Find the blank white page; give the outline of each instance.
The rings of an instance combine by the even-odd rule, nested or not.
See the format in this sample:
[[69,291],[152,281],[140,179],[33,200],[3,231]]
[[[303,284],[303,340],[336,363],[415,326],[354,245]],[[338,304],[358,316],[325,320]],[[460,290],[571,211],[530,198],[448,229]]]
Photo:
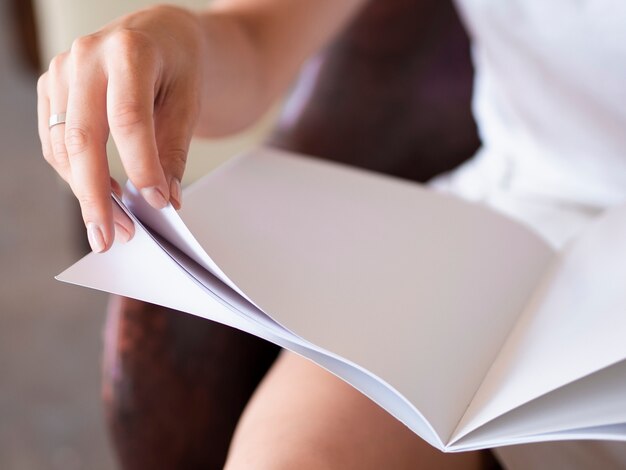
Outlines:
[[626,361],[622,361],[549,393],[517,408],[475,430],[461,439],[454,445],[454,449],[481,447],[493,447],[514,439],[543,434],[547,434],[578,429],[626,423]]
[[607,212],[591,225],[566,249],[546,276],[493,365],[455,434],[460,437],[505,413],[540,396],[626,358],[626,207],[617,207]]
[[192,233],[223,272],[258,306],[291,331],[324,348],[362,366],[386,380],[421,411],[444,440],[451,434],[553,254],[549,246],[526,228],[486,208],[428,190],[416,184],[268,149],[256,151],[232,160],[190,188],[180,214]]

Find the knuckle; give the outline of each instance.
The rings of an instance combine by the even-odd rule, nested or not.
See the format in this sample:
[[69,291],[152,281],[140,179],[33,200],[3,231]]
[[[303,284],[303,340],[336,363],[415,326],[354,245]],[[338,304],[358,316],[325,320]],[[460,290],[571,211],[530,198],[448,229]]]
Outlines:
[[56,162],[61,161],[67,158],[67,151],[65,143],[61,140],[53,140],[52,144],[52,153],[51,158]]
[[91,218],[90,215],[97,212],[98,202],[97,198],[93,194],[86,192],[80,192],[77,196],[80,205],[83,213],[83,215],[86,220]]
[[110,117],[110,122],[111,126],[121,130],[139,125],[145,120],[146,112],[138,102],[125,102],[112,106]]
[[151,39],[145,34],[139,31],[127,29],[121,29],[111,34],[109,40],[110,46],[114,49],[120,59],[134,63],[138,59],[148,57],[148,54],[152,52],[153,48]]
[[47,92],[47,88],[48,72],[44,72],[38,79],[37,84],[37,92],[39,96],[44,96]]
[[71,125],[66,128],[65,135],[65,144],[68,154],[78,154],[84,152],[87,148],[89,140],[89,134],[86,129],[80,126],[76,125]]
[[179,7],[173,5],[165,4],[156,4],[151,6],[146,9],[154,14],[163,16],[168,15],[170,16],[174,14],[178,14],[183,10]]
[[70,49],[71,54],[76,60],[81,61],[91,56],[94,52],[95,47],[97,42],[97,38],[95,36],[90,35],[86,36],[83,36],[76,39],[73,42]]
[[67,62],[68,55],[67,51],[63,53],[59,54],[52,58],[49,64],[48,72],[52,75],[57,76],[63,73]]
[[166,158],[168,159],[168,163],[173,166],[177,170],[184,169],[186,162],[188,153],[186,148],[180,147],[168,147],[165,151]]

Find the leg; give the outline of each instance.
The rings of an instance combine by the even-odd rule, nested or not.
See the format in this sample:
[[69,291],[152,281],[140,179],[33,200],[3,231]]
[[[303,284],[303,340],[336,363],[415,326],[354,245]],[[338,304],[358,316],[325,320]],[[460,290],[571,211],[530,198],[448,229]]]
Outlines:
[[306,469],[433,469],[437,468],[470,470],[484,468],[483,453],[443,454],[423,441],[367,398],[333,375],[304,359],[291,353],[283,352],[255,393],[241,419],[232,442],[226,470],[254,468],[259,470]]

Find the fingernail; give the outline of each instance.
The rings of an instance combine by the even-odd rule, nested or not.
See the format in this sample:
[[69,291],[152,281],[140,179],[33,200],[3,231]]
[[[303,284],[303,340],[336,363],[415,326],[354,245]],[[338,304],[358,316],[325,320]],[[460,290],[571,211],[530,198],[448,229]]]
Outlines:
[[182,205],[182,197],[181,184],[179,178],[172,178],[170,185],[170,195],[171,199],[178,210]]
[[116,239],[123,243],[127,243],[130,239],[130,234],[126,228],[120,224],[116,223],[114,224],[115,229]]
[[157,209],[161,209],[167,206],[168,203],[162,192],[156,187],[150,187],[141,189],[141,193],[144,199],[153,207]]
[[88,240],[93,251],[98,253],[102,252],[106,249],[106,245],[104,239],[103,233],[99,226],[94,223],[89,222],[87,225]]

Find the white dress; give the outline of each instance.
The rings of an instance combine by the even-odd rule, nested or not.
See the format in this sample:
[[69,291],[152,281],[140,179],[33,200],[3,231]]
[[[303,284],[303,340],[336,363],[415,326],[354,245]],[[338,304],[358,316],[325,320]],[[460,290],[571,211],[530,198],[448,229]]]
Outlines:
[[[483,146],[474,158],[452,173],[437,178],[430,184],[442,190],[450,191],[473,200],[480,200],[528,224],[556,247],[560,247],[607,207],[626,202],[626,0],[456,0],[470,35],[476,72],[473,107]],[[626,443],[580,441],[515,446],[495,450],[506,469],[626,469]]]

